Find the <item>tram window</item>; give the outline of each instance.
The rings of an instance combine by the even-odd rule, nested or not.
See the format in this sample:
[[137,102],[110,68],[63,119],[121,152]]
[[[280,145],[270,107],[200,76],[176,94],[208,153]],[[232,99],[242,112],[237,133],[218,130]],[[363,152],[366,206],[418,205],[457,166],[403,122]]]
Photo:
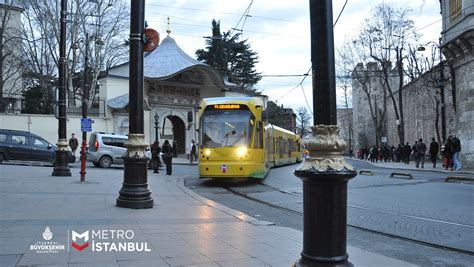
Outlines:
[[261,121],[257,123],[257,127],[254,142],[254,148],[261,149],[263,148],[263,126]]

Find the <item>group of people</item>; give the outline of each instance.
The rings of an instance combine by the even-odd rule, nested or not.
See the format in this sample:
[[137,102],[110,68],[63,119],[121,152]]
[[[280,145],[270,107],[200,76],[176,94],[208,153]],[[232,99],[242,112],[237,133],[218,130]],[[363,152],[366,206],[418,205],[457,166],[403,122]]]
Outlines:
[[173,148],[167,139],[165,141],[162,147],[160,147],[160,142],[156,140],[155,140],[153,144],[150,147],[152,156],[151,163],[153,167],[154,173],[159,173],[159,167],[161,167],[162,166],[160,158],[160,154],[161,152],[161,157],[166,167],[166,174],[171,176],[172,172],[172,164],[173,152]]
[[[159,173],[159,167],[161,167],[160,153],[161,153],[161,157],[166,167],[166,174],[171,176],[172,172],[172,159],[177,157],[177,141],[175,140],[171,143],[166,139],[162,147],[160,147],[160,142],[156,141],[150,146],[151,150],[152,157],[152,161],[151,163],[153,167],[154,173]],[[197,161],[197,144],[193,138],[190,145],[191,150],[190,151],[190,159],[191,163]]]
[[[155,173],[159,173],[159,168],[162,166],[160,158],[160,153],[162,153],[161,157],[166,167],[166,174],[171,176],[172,172],[172,158],[177,157],[178,144],[176,140],[173,140],[172,144],[166,139],[162,147],[160,147],[160,142],[156,140],[150,147],[152,156],[152,162],[151,162],[154,172]],[[197,161],[197,144],[193,138],[190,145],[190,162],[192,163]],[[78,141],[73,132],[68,142],[73,154],[75,153],[78,147]]]
[[436,168],[439,153],[441,153],[443,160],[443,167],[447,170],[460,170],[462,166],[459,156],[461,151],[461,141],[455,136],[449,136],[440,148],[439,144],[438,144],[433,137],[428,150],[426,145],[421,138],[412,145],[410,145],[408,141],[405,145],[399,144],[396,148],[394,145],[390,146],[384,143],[380,149],[375,146],[369,148],[365,147],[358,150],[358,157],[361,159],[369,160],[376,163],[379,161],[390,162],[402,162],[405,164],[409,164],[410,160],[414,160],[416,168],[424,168],[424,163],[427,151],[434,168]]

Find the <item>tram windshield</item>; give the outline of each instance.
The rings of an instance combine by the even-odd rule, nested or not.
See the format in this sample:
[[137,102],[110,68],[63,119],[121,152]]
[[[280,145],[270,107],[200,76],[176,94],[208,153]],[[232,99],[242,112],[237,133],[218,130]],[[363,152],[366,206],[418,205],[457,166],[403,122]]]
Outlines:
[[251,144],[251,140],[255,119],[251,112],[247,110],[228,110],[224,111],[204,111],[201,122],[202,138],[201,142],[203,147],[231,147],[248,146]]

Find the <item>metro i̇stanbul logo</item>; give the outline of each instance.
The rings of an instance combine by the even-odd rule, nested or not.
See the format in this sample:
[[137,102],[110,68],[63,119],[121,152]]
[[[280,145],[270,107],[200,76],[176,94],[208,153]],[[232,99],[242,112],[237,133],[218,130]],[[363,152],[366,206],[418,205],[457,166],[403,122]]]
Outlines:
[[[79,251],[81,251],[88,247],[90,243],[86,242],[89,240],[89,231],[87,231],[83,233],[80,234],[74,231],[71,232],[71,237],[72,241],[71,243],[72,247]],[[81,245],[75,241],[77,241],[77,239],[84,239],[84,243]]]
[[79,233],[75,231],[71,231],[71,246],[78,251],[82,251],[90,247],[90,251],[95,252],[147,252],[151,251],[148,242],[132,242],[136,234],[131,230],[88,230],[82,233]]

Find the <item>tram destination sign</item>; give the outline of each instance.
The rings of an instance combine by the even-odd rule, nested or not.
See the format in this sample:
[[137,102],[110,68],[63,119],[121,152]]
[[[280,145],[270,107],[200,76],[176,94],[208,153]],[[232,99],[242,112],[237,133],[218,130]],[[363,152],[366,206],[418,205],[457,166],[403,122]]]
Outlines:
[[217,110],[248,110],[248,108],[246,105],[236,104],[213,104],[215,105],[211,105],[206,109]]

